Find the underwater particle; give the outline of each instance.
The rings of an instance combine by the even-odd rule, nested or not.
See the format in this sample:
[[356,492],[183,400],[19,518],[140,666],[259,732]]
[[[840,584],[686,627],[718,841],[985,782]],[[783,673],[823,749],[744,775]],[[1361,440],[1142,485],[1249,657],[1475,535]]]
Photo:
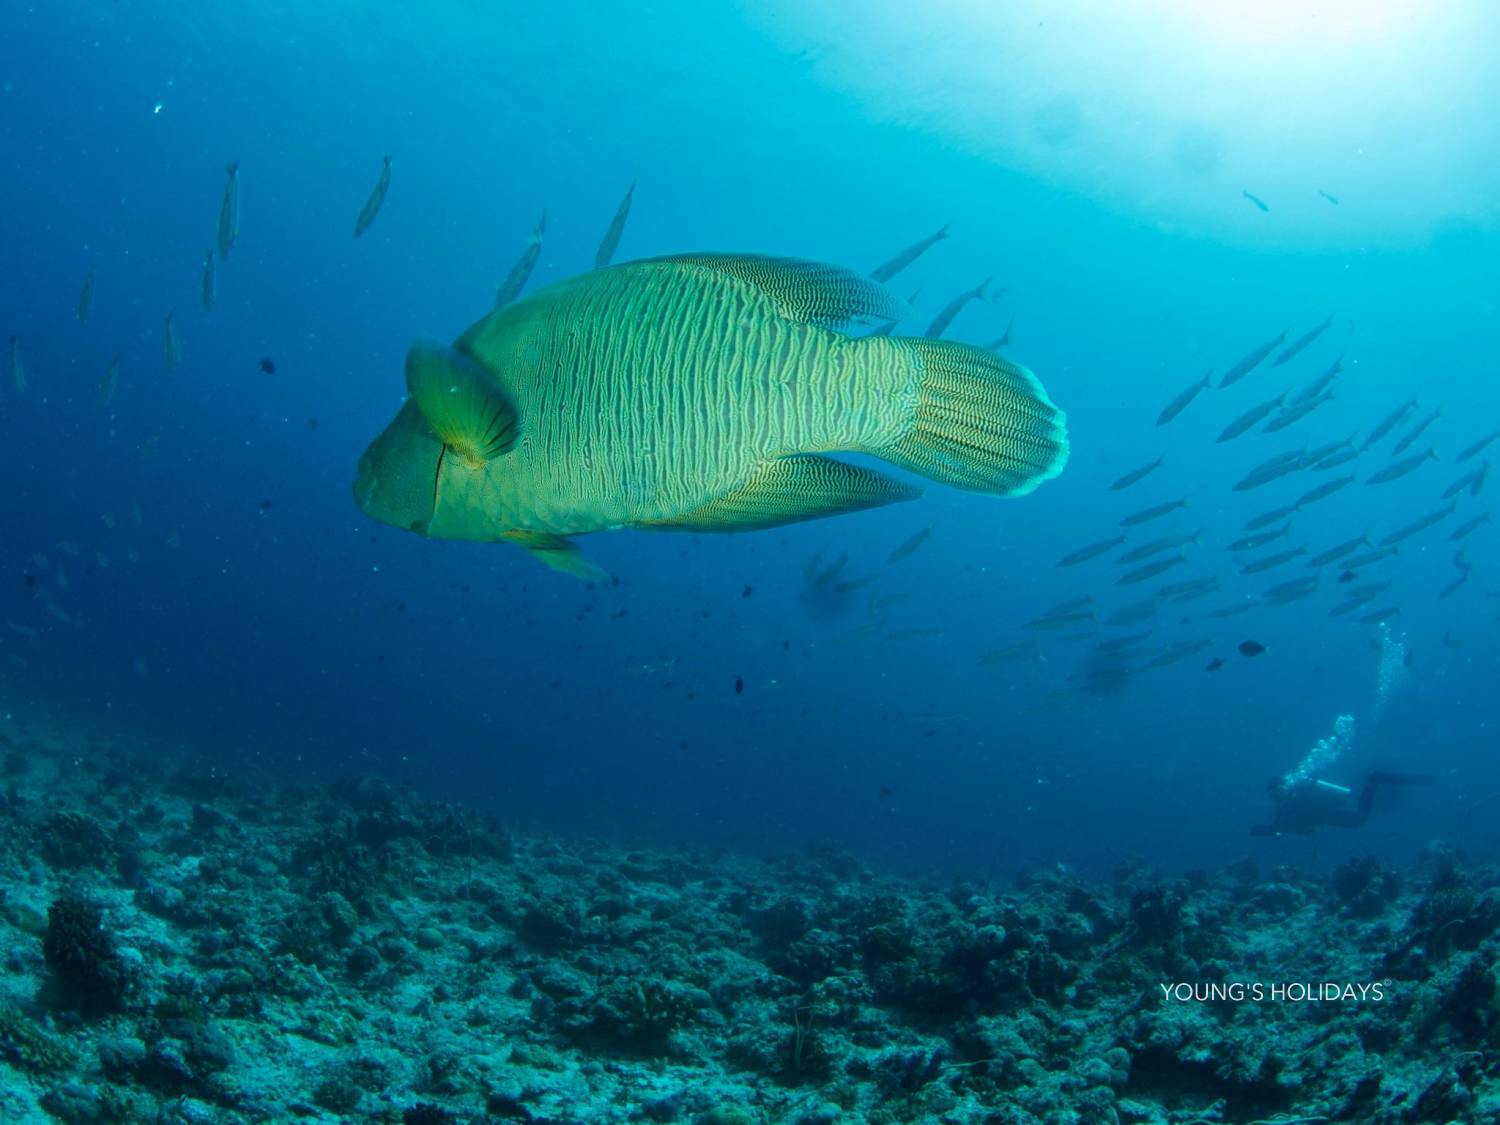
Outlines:
[[1242,196],[1264,213],[1270,210],[1269,206],[1261,199],[1247,190],[1242,190]]
[[[259,362],[259,369],[264,373],[268,375],[274,375],[276,372],[276,366],[272,358],[268,357],[262,357]],[[317,420],[313,419],[309,422],[315,428]]]
[[750,598],[753,594],[753,587],[747,584],[742,588],[741,599]]
[[262,499],[259,504],[260,511],[266,511],[272,508],[273,505],[271,499]]
[[1210,660],[1206,666],[1206,671],[1211,672],[1215,672],[1224,666],[1225,661],[1220,657],[1216,656]]
[[392,155],[384,155],[383,165],[376,184],[358,214],[353,234],[355,238],[360,237],[372,224],[384,203],[390,183]]
[[734,689],[736,695],[743,694],[745,685],[742,676],[735,676]]
[[1247,640],[1242,642],[1237,646],[1240,653],[1247,657],[1255,657],[1267,651],[1264,645],[1254,640]]

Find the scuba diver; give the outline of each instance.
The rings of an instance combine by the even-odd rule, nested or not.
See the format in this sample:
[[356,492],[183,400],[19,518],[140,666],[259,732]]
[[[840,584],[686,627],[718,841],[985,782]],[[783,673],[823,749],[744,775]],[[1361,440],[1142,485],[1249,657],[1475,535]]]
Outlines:
[[1412,785],[1432,783],[1436,778],[1430,774],[1406,774],[1375,771],[1366,776],[1357,798],[1349,788],[1328,781],[1303,777],[1294,779],[1278,778],[1269,783],[1268,791],[1275,807],[1271,824],[1252,825],[1250,832],[1252,836],[1311,835],[1318,827],[1355,828],[1364,824],[1372,809],[1376,791],[1382,785]]

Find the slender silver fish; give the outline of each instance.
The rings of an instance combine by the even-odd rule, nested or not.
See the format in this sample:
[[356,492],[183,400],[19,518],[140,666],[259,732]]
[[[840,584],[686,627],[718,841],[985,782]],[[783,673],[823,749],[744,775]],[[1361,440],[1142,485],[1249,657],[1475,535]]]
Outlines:
[[524,289],[541,253],[543,237],[546,225],[546,212],[544,208],[522,254],[496,292],[496,308],[512,303]]
[[1316,340],[1333,322],[1334,317],[1331,313],[1326,320],[1287,346],[1274,360],[1272,366],[1280,366],[1290,361]]
[[975,287],[956,296],[939,312],[924,334],[927,339],[939,339],[955,318],[970,301],[984,298],[986,289],[993,277],[987,277]]
[[931,235],[904,249],[874,270],[870,275],[873,280],[881,283],[888,281],[910,265],[936,243],[948,237],[948,233],[951,223],[945,223],[942,227]]
[[76,318],[81,325],[86,325],[90,319],[93,299],[95,271],[91,268],[86,274],[81,290],[76,310]]
[[1345,566],[1351,570],[1359,570],[1384,560],[1398,553],[1400,546],[1393,545],[1375,549],[1345,560]]
[[201,286],[201,300],[205,311],[212,312],[216,303],[216,283],[215,258],[213,249],[209,249],[205,256]]
[[1398,456],[1413,445],[1436,419],[1441,416],[1443,406],[1439,405],[1402,436],[1392,448],[1391,453],[1392,458]]
[[914,552],[930,537],[932,527],[926,526],[894,548],[888,557],[888,563],[892,564],[903,560]]
[[1393,463],[1369,477],[1365,483],[1369,485],[1385,483],[1398,479],[1413,471],[1428,460],[1437,460],[1434,447],[1430,447],[1425,452],[1411,455]]
[[1126,565],[1139,562],[1163,551],[1198,544],[1202,533],[1202,528],[1192,533],[1182,533],[1161,537],[1126,552],[1115,560],[1115,565]]
[[1255,531],[1281,521],[1296,513],[1299,507],[1295,504],[1288,504],[1264,513],[1251,519],[1242,526],[1245,531]]
[[1279,395],[1251,408],[1226,426],[1216,440],[1220,443],[1226,442],[1239,436],[1265,418],[1273,411],[1282,406],[1289,392],[1284,391]]
[[1117,580],[1117,584],[1135,584],[1161,574],[1175,566],[1187,564],[1188,560],[1185,555],[1178,555],[1170,558],[1157,560],[1137,568],[1126,573]]
[[1486,480],[1489,462],[1485,460],[1480,468],[1472,471],[1455,481],[1443,492],[1442,499],[1448,499],[1467,488],[1472,496],[1477,496],[1481,490]]
[[1306,387],[1290,398],[1288,402],[1288,406],[1296,406],[1316,398],[1330,386],[1343,369],[1342,364],[1342,355],[1334,360],[1330,367]]
[[1399,543],[1413,535],[1433,526],[1452,515],[1456,509],[1456,503],[1451,503],[1445,508],[1436,510],[1405,526],[1383,537],[1379,542],[1379,546],[1384,547]]
[[10,335],[9,340],[9,364],[12,380],[18,394],[24,394],[28,384],[28,378],[25,366],[20,353],[17,335]]
[[1276,348],[1284,342],[1287,330],[1283,330],[1280,334],[1251,350],[1229,369],[1219,383],[1220,389],[1232,385],[1247,375],[1257,366]]
[[1145,523],[1158,518],[1178,509],[1187,506],[1186,498],[1159,504],[1143,509],[1131,514],[1120,520],[1118,526],[1125,527],[1130,527]]
[[1300,450],[1276,455],[1254,468],[1232,487],[1232,491],[1243,491],[1259,487],[1304,467],[1306,452],[1305,447]]
[[1163,464],[1164,457],[1158,457],[1155,461],[1128,472],[1120,477],[1109,486],[1110,491],[1121,490],[1137,483]]
[[1002,336],[990,342],[984,346],[992,352],[997,352],[1002,348],[1008,345],[1012,342],[1012,331],[1015,319],[1013,314]]
[[1163,408],[1158,417],[1156,425],[1161,426],[1170,422],[1182,412],[1198,395],[1201,391],[1210,387],[1214,369],[1210,369],[1201,379],[1192,384],[1180,393]]
[[1449,541],[1458,541],[1466,537],[1483,524],[1490,520],[1490,510],[1486,511],[1466,521],[1450,532]]
[[618,206],[617,210],[596,251],[595,262],[596,268],[601,268],[610,264],[616,251],[624,230],[631,208],[636,181],[632,181]]
[[1455,458],[1455,463],[1461,463],[1467,461],[1481,452],[1498,437],[1500,437],[1500,429],[1498,429],[1481,438],[1461,451]]
[[391,155],[384,155],[383,166],[376,183],[358,215],[354,229],[354,237],[358,238],[370,227],[381,209],[387,194],[391,177]]
[[1356,480],[1356,475],[1352,473],[1348,476],[1329,481],[1316,487],[1296,500],[1296,507],[1300,508],[1330,496],[1352,483]]
[[1306,546],[1279,552],[1275,554],[1255,559],[1241,567],[1239,571],[1242,575],[1249,575],[1263,572],[1285,564],[1307,553]]
[[1243,537],[1229,544],[1228,550],[1236,552],[1256,550],[1288,535],[1290,528],[1289,523],[1271,531],[1258,533]]
[[1370,546],[1368,535],[1362,535],[1325,550],[1312,558],[1305,564],[1311,568],[1318,568],[1343,557],[1362,546]]
[[231,163],[226,166],[228,177],[221,203],[217,236],[217,244],[220,260],[226,259],[238,236],[239,224],[238,163]]
[[1362,445],[1361,449],[1368,449],[1381,440],[1403,421],[1418,404],[1415,396],[1393,411],[1374,427]]
[[181,360],[181,350],[174,323],[175,311],[175,305],[165,318],[163,333],[163,356],[165,365],[168,370],[174,369]]
[[1062,567],[1073,566],[1100,556],[1111,550],[1116,546],[1125,541],[1126,536],[1123,534],[1095,542],[1068,553],[1058,562],[1057,566]]
[[1305,417],[1314,410],[1331,400],[1335,396],[1331,389],[1316,397],[1296,405],[1287,407],[1269,421],[1261,431],[1265,433],[1277,432],[1284,429]]

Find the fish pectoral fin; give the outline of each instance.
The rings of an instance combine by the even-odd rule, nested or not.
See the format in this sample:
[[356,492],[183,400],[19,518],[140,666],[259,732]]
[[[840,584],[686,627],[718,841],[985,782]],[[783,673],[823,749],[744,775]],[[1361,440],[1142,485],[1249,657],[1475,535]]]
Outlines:
[[868,469],[822,456],[806,454],[790,456],[761,463],[746,484],[695,509],[672,518],[632,523],[635,528],[703,532],[739,532],[765,529],[799,521],[832,516],[917,498],[922,490]]
[[606,581],[609,577],[607,572],[587,558],[576,545],[564,537],[548,533],[523,530],[511,530],[500,534],[500,538],[523,548],[536,560],[552,569],[586,581]]
[[909,306],[872,279],[836,266],[793,258],[738,254],[695,253],[648,259],[636,264],[667,264],[710,271],[758,290],[774,303],[780,315],[787,319],[832,328],[854,321],[901,321],[913,314]]
[[478,468],[514,447],[520,431],[519,417],[514,403],[494,378],[472,358],[444,344],[423,339],[411,345],[406,358],[406,377],[409,394],[438,439],[470,467]]

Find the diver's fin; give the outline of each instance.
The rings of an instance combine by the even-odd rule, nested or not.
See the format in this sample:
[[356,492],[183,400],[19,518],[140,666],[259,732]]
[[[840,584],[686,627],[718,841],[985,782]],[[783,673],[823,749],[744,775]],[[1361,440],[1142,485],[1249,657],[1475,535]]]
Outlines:
[[609,578],[608,573],[587,558],[579,548],[569,540],[561,536],[549,533],[523,530],[512,530],[501,533],[500,538],[524,548],[535,559],[550,568],[586,581],[603,581]]
[[409,392],[436,437],[473,469],[512,449],[519,435],[519,418],[513,403],[493,378],[471,358],[446,345],[422,339],[411,346],[406,357],[406,379]]
[[826,517],[916,498],[921,490],[873,471],[819,455],[795,455],[766,462],[757,467],[749,483],[682,515],[663,520],[634,523],[630,526],[648,529],[705,532],[737,532],[764,529],[798,521]]
[[903,338],[869,344],[909,349],[918,368],[918,398],[910,427],[896,441],[864,451],[943,483],[972,490],[1003,495],[1022,495],[1061,472],[1069,456],[1064,413],[1052,404],[1038,380],[1023,367],[974,345],[933,339]]
[[847,269],[799,259],[742,254],[692,253],[643,260],[634,264],[667,263],[708,270],[753,287],[772,300],[781,315],[788,319],[833,328],[853,320],[900,321],[913,314],[910,308],[876,282]]

